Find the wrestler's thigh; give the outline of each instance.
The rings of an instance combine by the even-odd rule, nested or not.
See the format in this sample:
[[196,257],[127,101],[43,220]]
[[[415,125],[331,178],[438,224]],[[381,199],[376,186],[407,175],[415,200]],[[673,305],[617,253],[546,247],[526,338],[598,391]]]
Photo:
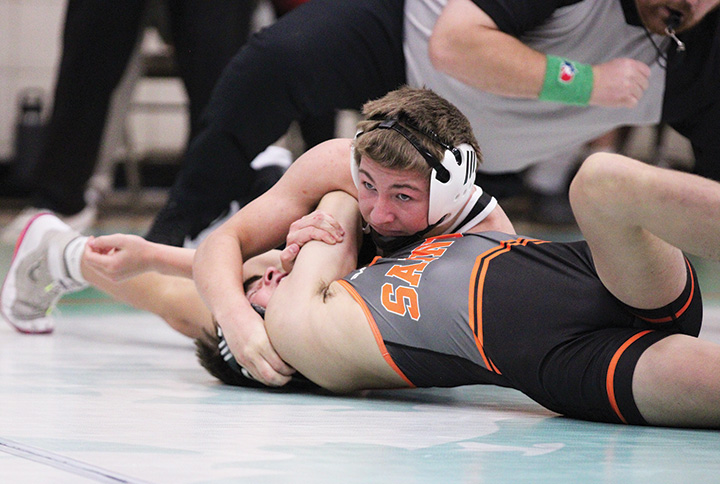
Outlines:
[[[666,173],[648,165],[623,157],[593,156],[585,162],[573,181],[570,192],[570,200],[579,226],[590,248],[597,273],[603,283],[612,294],[626,304],[635,308],[646,309],[661,307],[673,301],[682,291],[685,284],[685,264],[682,252],[655,234],[662,232],[655,226],[658,218],[664,220],[653,206],[661,203],[648,195],[657,193],[653,183],[661,183],[660,175]],[[644,186],[638,186],[639,180],[643,180]]]
[[633,377],[633,394],[638,409],[648,423],[655,425],[720,427],[720,349],[720,345],[693,337],[676,334],[667,337],[651,345],[638,360]]
[[667,333],[629,328],[607,328],[580,335],[543,353],[536,353],[531,362],[524,354],[517,364],[507,365],[502,374],[513,381],[514,386],[548,408],[569,417],[595,421],[641,424],[645,423],[634,402],[632,391],[632,379],[635,366],[642,353],[659,339],[666,337]]
[[667,244],[643,229],[629,229],[624,233],[606,233],[601,236],[588,239],[596,269],[603,284],[614,296],[627,305],[640,309],[652,309],[664,306],[675,300],[682,292],[686,284],[686,266],[684,257],[681,251]]

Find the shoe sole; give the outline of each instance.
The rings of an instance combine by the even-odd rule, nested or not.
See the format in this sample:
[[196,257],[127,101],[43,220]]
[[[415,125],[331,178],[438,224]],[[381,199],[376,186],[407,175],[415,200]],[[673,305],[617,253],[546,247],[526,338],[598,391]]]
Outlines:
[[20,258],[19,255],[31,252],[37,248],[42,239],[40,236],[34,244],[22,246],[26,237],[33,225],[35,221],[41,217],[49,215],[54,216],[50,213],[41,213],[34,216],[26,225],[16,243],[13,254],[11,264],[6,277],[0,290],[0,313],[7,322],[19,332],[25,334],[50,334],[54,329],[54,320],[50,317],[41,318],[29,324],[33,325],[37,324],[40,329],[31,329],[19,326],[13,320],[10,316],[9,304],[16,294],[10,294],[10,288],[15,286],[16,273]]

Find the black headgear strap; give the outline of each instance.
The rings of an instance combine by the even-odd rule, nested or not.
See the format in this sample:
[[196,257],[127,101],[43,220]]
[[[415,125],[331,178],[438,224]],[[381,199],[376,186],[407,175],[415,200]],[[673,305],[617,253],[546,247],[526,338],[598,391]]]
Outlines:
[[450,174],[446,168],[440,162],[403,124],[415,130],[441,146],[446,150],[450,150],[459,162],[461,156],[459,150],[441,140],[439,136],[434,132],[430,130],[424,130],[411,123],[406,120],[401,121],[396,118],[390,118],[380,122],[376,129],[392,129],[404,137],[420,154],[425,160],[437,173],[436,177],[440,182],[445,183],[450,179]]

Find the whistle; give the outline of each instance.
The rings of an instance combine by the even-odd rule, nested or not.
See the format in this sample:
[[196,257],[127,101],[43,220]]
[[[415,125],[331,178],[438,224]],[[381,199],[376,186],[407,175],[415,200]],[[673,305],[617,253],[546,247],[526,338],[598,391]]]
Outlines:
[[669,37],[676,43],[678,52],[682,52],[686,50],[685,44],[676,36],[675,30],[680,24],[682,19],[682,15],[677,12],[672,12],[670,16],[666,19],[666,23],[665,34]]

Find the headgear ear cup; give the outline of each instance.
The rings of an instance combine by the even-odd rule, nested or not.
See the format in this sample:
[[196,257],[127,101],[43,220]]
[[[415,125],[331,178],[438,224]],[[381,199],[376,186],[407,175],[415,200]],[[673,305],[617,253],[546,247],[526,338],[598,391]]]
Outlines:
[[442,181],[445,177],[438,177],[438,169],[434,169],[431,177],[428,216],[428,223],[432,225],[438,223],[445,217],[449,215],[453,216],[461,211],[464,205],[472,194],[477,168],[477,156],[473,148],[468,144],[463,143],[454,148],[446,150],[441,164],[450,176],[446,181]]
[[[438,160],[396,119],[387,119],[380,123],[375,129],[392,129],[400,134],[419,152],[432,168],[430,183],[428,218],[428,224],[433,225],[439,222],[449,215],[454,216],[460,212],[473,193],[475,176],[477,168],[477,155],[471,145],[464,143],[454,147],[442,142],[435,133],[423,131],[416,127],[414,129],[445,148],[443,161]],[[358,130],[351,146],[350,168],[352,177],[356,187],[360,190],[359,167],[355,160],[354,142],[364,131]]]

